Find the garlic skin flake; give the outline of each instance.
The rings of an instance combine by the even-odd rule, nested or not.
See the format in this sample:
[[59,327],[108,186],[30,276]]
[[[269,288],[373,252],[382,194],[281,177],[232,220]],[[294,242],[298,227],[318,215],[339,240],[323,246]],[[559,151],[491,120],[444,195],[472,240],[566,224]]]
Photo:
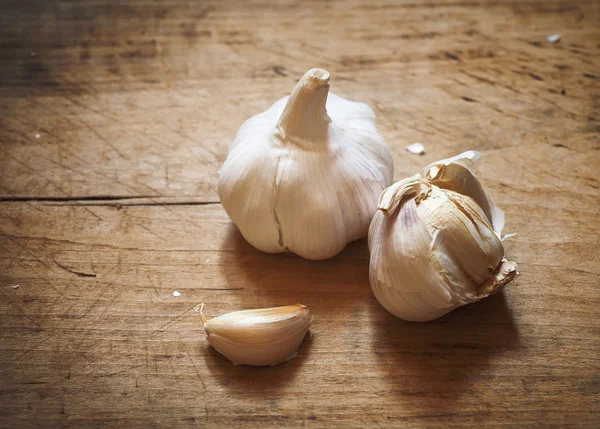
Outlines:
[[381,195],[378,210],[369,229],[370,269],[370,282],[376,298],[389,312],[404,320],[419,322],[434,320],[463,305],[477,301],[497,291],[517,275],[517,264],[506,260],[500,234],[504,221],[504,213],[493,204],[476,178],[466,166],[479,155],[470,150],[456,157],[436,162],[426,167],[423,173],[404,179],[387,188]]
[[312,315],[305,305],[296,305],[264,309],[246,310],[228,313],[207,321],[202,312],[203,304],[199,310],[208,341],[216,350],[236,365],[242,364],[256,366],[272,366],[296,357],[297,351],[305,336],[312,321]]
[[390,149],[376,130],[374,113],[366,104],[350,101],[329,92],[330,73],[321,69],[310,69],[300,80],[289,97],[282,98],[264,112],[249,119],[239,130],[220,171],[219,196],[225,210],[249,243],[260,250],[269,253],[292,252],[307,259],[318,260],[330,258],[337,254],[350,242],[365,236],[376,208],[379,195],[391,183],[393,175],[393,163]]

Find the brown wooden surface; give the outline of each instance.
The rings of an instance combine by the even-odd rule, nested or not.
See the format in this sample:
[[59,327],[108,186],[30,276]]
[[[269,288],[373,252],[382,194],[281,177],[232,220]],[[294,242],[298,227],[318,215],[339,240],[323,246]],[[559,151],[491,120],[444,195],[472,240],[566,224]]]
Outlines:
[[[600,5],[599,1],[442,1],[257,2],[127,1],[4,1],[0,6],[0,426],[7,427],[320,427],[598,427],[600,420],[599,216],[600,156]],[[368,253],[365,240],[353,243],[336,259],[313,263],[292,256],[262,254],[245,243],[218,203],[216,181],[229,144],[241,123],[290,91],[305,70],[320,66],[332,72],[331,91],[374,107],[380,131],[393,149],[397,180],[413,173],[429,162],[473,148],[484,152],[479,175],[507,217],[506,231],[519,234],[506,242],[507,255],[520,264],[520,276],[501,293],[428,324],[409,324],[393,318],[374,299],[368,283]],[[208,346],[193,306],[204,301],[208,317],[240,309],[304,303],[316,318],[298,358],[273,368],[235,367]],[[405,145],[420,140],[428,152],[422,157],[407,154]],[[563,37],[556,45],[545,41],[554,32]]]

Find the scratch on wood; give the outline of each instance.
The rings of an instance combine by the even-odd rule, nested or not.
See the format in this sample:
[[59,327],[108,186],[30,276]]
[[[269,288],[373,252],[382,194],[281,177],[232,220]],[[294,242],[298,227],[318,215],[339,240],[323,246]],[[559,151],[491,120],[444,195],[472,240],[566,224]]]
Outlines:
[[54,257],[53,260],[57,266],[58,266],[64,270],[80,277],[96,277],[96,274],[92,273],[89,273],[78,271],[71,269],[64,265],[60,263],[59,263]]
[[460,62],[462,60],[458,56],[447,51],[443,51],[444,55],[449,59]]
[[157,334],[162,333],[165,327],[166,327],[182,316],[191,311],[195,306],[195,305],[192,307],[187,309],[181,313],[172,318],[172,319],[157,329],[153,331],[152,335],[149,337],[153,337]]
[[130,160],[129,158],[125,156],[125,155],[104,137],[95,129],[84,121],[83,122],[80,118],[79,121],[85,128],[89,130],[108,146],[116,153],[122,158],[126,160]]
[[56,337],[58,335],[56,334],[49,336],[45,339],[39,342],[25,350],[22,354],[15,358],[13,362],[17,362],[21,360],[24,356],[33,351],[37,348],[51,339]]
[[378,111],[389,123],[396,131],[398,129],[396,125],[388,116],[384,111],[377,101],[374,101],[374,106]]
[[544,79],[540,76],[534,73],[530,72],[527,74],[532,78],[539,81],[543,81]]
[[7,296],[7,297],[11,303],[19,312],[33,323],[39,328],[41,328],[41,325],[34,319],[23,311],[19,306],[15,304],[11,297],[3,291],[2,291],[5,296]]
[[[22,251],[28,254],[32,257],[38,262],[47,268],[51,271],[53,271],[51,267],[38,257],[30,250],[21,245],[16,238],[19,238],[5,233],[0,233],[1,234],[9,238],[14,245]],[[61,291],[55,286],[44,276],[38,273],[38,271],[34,269],[31,269],[32,272],[45,283],[58,293],[60,296],[65,297],[64,292]],[[3,245],[2,247],[6,249]]]
[[146,275],[146,278],[147,276],[149,282],[153,288],[156,294],[156,295],[160,297],[160,294],[156,286],[152,280],[151,279],[149,275]]
[[285,68],[282,66],[273,66],[272,68],[275,73],[281,76],[286,77],[289,75],[285,72]]
[[163,237],[161,236],[157,233],[153,231],[142,223],[140,222],[136,222],[136,225],[149,233],[154,236],[158,238],[163,241],[168,241]]
[[203,399],[205,415],[205,417],[209,417],[208,407],[207,403],[206,398],[207,389],[202,377],[191,356],[189,352],[186,351],[186,352],[195,371],[203,387],[204,396]]

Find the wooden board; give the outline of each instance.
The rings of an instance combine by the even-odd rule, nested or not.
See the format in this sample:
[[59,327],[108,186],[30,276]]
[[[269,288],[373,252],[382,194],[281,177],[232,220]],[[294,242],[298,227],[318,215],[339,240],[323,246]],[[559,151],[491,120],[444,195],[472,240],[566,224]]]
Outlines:
[[[599,216],[600,156],[600,4],[596,1],[435,1],[261,2],[115,1],[88,0],[76,2],[5,2],[0,5],[0,342],[0,426],[5,427],[400,427],[597,427],[600,420]],[[248,246],[220,206],[215,184],[229,144],[241,123],[290,91],[301,75],[312,66],[330,70],[332,92],[369,104],[377,114],[378,128],[393,150],[397,180],[433,161],[471,148],[484,152],[478,175],[508,218],[505,232],[519,233],[505,243],[508,256],[519,263],[520,276],[499,294],[427,324],[410,324],[392,317],[375,301],[368,283],[368,250],[364,239],[354,243],[330,261],[311,262],[289,255],[266,255]],[[304,303],[316,318],[298,358],[273,368],[234,367],[207,344],[194,305],[205,301],[208,317],[240,309]],[[425,156],[410,155],[404,147],[419,140],[427,147]],[[562,40],[552,45],[545,37],[559,32]]]

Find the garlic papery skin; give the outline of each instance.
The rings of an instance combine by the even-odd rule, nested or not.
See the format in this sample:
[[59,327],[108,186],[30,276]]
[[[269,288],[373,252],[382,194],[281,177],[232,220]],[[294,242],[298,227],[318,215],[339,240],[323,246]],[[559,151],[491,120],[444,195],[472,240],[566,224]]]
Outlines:
[[379,195],[391,182],[393,175],[393,163],[390,149],[376,130],[374,113],[366,104],[349,101],[329,92],[329,73],[321,69],[311,69],[303,76],[289,97],[282,98],[266,111],[249,119],[239,130],[220,171],[219,196],[225,210],[248,242],[259,250],[270,253],[292,252],[308,259],[319,260],[335,256],[350,242],[365,236],[376,208]]
[[424,176],[418,174],[398,182],[388,188],[383,192],[369,231],[370,267],[370,283],[377,300],[391,313],[404,320],[419,322],[434,320],[463,305],[477,301],[497,291],[517,275],[517,265],[504,259],[504,250],[500,237],[501,230],[495,231],[492,222],[484,210],[469,193],[485,203],[491,216],[502,212],[494,206],[473,174],[459,160],[443,160],[426,168]]
[[199,310],[208,341],[216,350],[236,365],[242,364],[256,366],[272,366],[296,357],[297,351],[305,336],[312,321],[312,315],[306,306],[298,304],[290,306],[263,309],[247,310],[233,312],[208,320],[202,314],[203,304]]
[[501,231],[504,225],[504,215],[503,211],[496,207],[483,189],[482,185],[469,168],[473,166],[473,162],[480,158],[480,153],[471,150],[451,158],[434,162],[428,166],[423,170],[423,174],[431,183],[436,185],[441,188],[451,190],[470,197],[481,207],[497,235],[500,237]]

